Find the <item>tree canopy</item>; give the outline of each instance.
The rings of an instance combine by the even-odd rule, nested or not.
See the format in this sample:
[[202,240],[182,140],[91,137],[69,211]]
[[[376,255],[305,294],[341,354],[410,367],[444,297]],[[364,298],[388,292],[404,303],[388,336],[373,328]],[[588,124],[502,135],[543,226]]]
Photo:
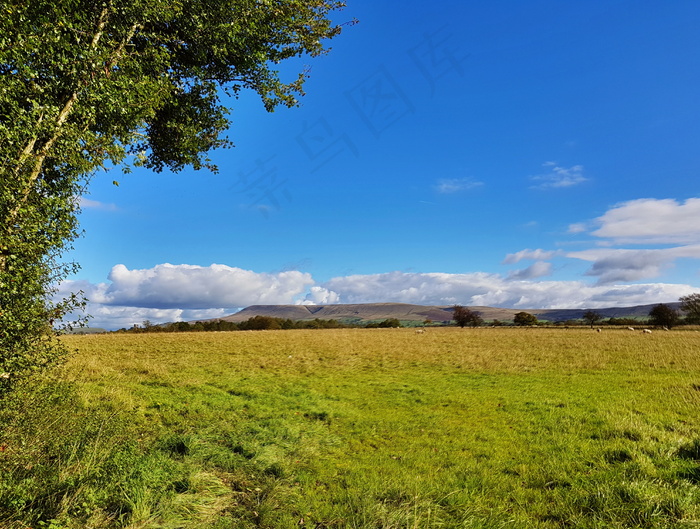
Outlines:
[[677,325],[679,318],[677,312],[666,304],[658,304],[651,309],[649,313],[649,323],[656,326],[670,328]]
[[484,322],[479,312],[472,310],[460,305],[455,305],[453,308],[453,319],[456,323],[458,325],[463,328],[466,326],[476,327],[482,325]]
[[306,70],[285,83],[276,67],[283,60],[306,55],[316,56],[326,51],[324,41],[337,35],[342,29],[328,18],[345,4],[333,0],[80,0],[4,0],[0,17],[0,373],[5,384],[38,366],[49,364],[56,351],[45,347],[53,322],[80,302],[77,298],[56,302],[51,301],[52,287],[74,268],[58,259],[78,234],[78,200],[92,175],[101,168],[121,165],[178,171],[187,166],[217,170],[206,155],[213,149],[232,145],[223,134],[229,126],[227,96],[236,97],[243,88],[257,92],[268,111],[280,105],[294,106],[302,93]]
[[514,315],[514,319],[513,320],[515,325],[520,326],[528,326],[535,325],[539,322],[536,316],[530,313],[522,311]]
[[594,324],[602,319],[602,316],[598,313],[592,310],[587,310],[584,314],[582,318],[586,324],[589,324],[592,328]]
[[680,304],[681,302],[680,308],[685,314],[686,323],[696,324],[700,323],[700,293],[694,293],[679,298]]

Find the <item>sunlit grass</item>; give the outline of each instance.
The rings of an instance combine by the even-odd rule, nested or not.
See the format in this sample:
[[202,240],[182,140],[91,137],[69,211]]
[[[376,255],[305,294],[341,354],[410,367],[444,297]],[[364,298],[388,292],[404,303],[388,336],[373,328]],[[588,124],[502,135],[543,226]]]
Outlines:
[[601,333],[580,329],[451,329],[431,329],[421,336],[408,329],[398,329],[73,336],[65,339],[79,350],[63,373],[72,384],[44,391],[57,396],[15,403],[24,415],[7,413],[15,422],[2,433],[0,504],[0,527],[52,527],[264,528],[581,527],[697,527],[700,523],[700,333],[676,331],[646,335],[616,329]]

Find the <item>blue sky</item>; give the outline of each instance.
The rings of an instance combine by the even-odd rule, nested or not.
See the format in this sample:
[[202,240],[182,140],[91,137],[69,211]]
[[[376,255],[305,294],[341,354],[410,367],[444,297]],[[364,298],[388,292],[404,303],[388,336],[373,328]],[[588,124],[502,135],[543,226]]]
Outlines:
[[386,0],[348,0],[348,8],[334,16],[338,22],[360,20],[332,42],[329,55],[283,66],[289,74],[306,63],[312,67],[301,107],[266,113],[254,93],[232,101],[230,137],[236,148],[214,153],[220,174],[190,170],[155,174],[141,169],[123,176],[118,169],[96,175],[82,201],[81,223],[86,233],[69,255],[83,266],[61,289],[85,291],[95,327],[117,328],[148,320],[159,322],[221,316],[252,304],[396,302],[448,305],[457,303],[522,308],[621,306],[672,301],[700,289],[700,100],[697,96],[700,67],[700,3],[687,0],[670,2],[590,1],[403,2],[400,9]]

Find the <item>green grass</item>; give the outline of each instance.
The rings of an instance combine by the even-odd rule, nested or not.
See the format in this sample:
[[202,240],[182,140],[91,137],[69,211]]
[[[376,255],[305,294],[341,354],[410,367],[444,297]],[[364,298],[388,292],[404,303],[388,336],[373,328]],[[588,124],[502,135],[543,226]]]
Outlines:
[[0,416],[0,528],[301,528],[557,528],[700,527],[700,333],[676,331],[646,335],[620,330],[598,333],[583,329],[442,329],[419,335],[407,329],[72,336],[65,339],[80,350],[57,378],[15,394]]

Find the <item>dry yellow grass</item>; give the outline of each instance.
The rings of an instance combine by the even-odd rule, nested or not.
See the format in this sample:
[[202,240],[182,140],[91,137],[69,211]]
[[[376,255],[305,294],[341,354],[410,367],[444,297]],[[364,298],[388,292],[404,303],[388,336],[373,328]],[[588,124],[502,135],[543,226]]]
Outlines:
[[506,372],[570,369],[574,370],[605,369],[645,370],[650,368],[693,371],[700,369],[700,332],[660,331],[650,335],[618,329],[598,333],[589,329],[548,329],[482,328],[475,329],[433,328],[418,336],[412,329],[375,329],[256,331],[223,333],[129,334],[66,336],[64,340],[81,353],[71,358],[70,369],[80,371],[87,377],[124,374],[127,369],[129,376],[150,375],[165,376],[200,371],[205,376],[208,369],[282,369],[301,373],[312,370],[348,370],[372,368],[407,367],[419,364],[439,367]]

